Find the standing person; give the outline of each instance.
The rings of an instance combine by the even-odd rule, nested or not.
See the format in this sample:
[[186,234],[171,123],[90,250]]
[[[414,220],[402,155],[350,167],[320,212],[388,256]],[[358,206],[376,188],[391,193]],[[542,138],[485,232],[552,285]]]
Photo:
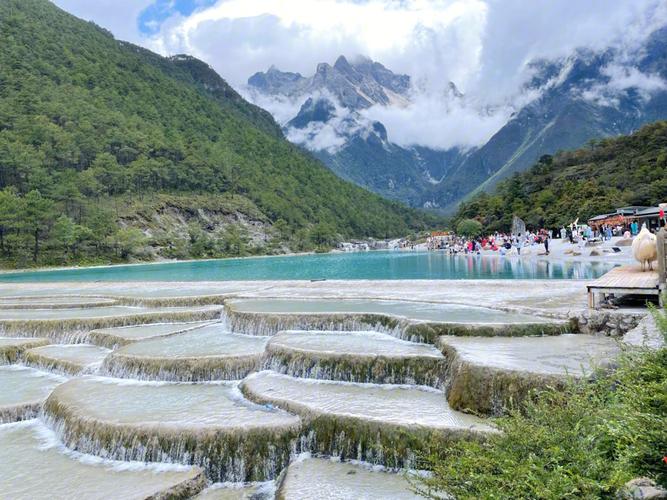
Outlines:
[[546,255],[550,255],[549,246],[550,234],[545,234],[543,238],[543,241],[545,249]]
[[522,243],[522,239],[521,234],[519,234],[516,240],[516,242],[517,254],[520,255],[521,253]]

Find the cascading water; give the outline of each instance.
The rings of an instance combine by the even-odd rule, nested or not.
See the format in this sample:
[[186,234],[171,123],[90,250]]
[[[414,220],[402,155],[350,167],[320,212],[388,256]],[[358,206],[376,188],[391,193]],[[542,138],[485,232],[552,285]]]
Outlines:
[[286,412],[257,405],[242,398],[233,384],[215,383],[188,384],[184,383],[144,382],[96,377],[85,377],[71,380],[55,389],[44,404],[44,418],[68,446],[76,450],[118,460],[130,460],[192,464],[203,467],[211,479],[219,481],[241,481],[273,479],[288,462],[292,443],[300,431],[301,423],[299,418]]
[[445,369],[445,360],[441,352],[431,345],[421,344],[399,340],[389,335],[375,332],[307,331],[287,331],[274,336],[267,345],[264,368],[296,377],[300,377],[351,382],[426,385],[438,388],[442,386]]
[[[14,332],[16,338],[0,342],[0,359],[10,363],[25,362],[40,369],[15,366],[0,367],[0,423],[38,417],[38,425],[49,429],[67,453],[88,453],[100,460],[149,467],[201,467],[210,481],[233,481],[209,489],[202,498],[215,497],[216,491],[242,486],[238,482],[276,480],[269,489],[280,497],[305,487],[294,479],[308,469],[355,490],[361,487],[347,476],[350,464],[295,460],[299,453],[308,452],[346,460],[359,460],[393,468],[415,467],[418,454],[435,445],[456,439],[481,439],[494,430],[481,419],[458,412],[448,405],[442,388],[453,390],[467,380],[462,374],[475,373],[476,365],[463,355],[473,346],[437,341],[442,334],[483,335],[559,333],[564,327],[562,322],[529,322],[517,317],[518,323],[450,322],[448,317],[430,317],[445,306],[399,304],[386,300],[376,307],[371,300],[329,312],[316,310],[320,307],[331,307],[332,300],[308,301],[313,310],[281,310],[306,301],[284,301],[267,311],[239,310],[235,300],[226,305],[193,306],[200,300],[194,296],[191,303],[179,297],[178,307],[167,304],[148,307],[137,298],[132,307],[112,305],[101,298],[80,301],[85,307],[73,308],[63,300],[55,307],[30,317],[35,308],[0,307],[0,328]],[[403,485],[395,482],[396,475],[373,476],[366,466],[354,470],[378,494],[386,484],[389,497],[403,498]],[[189,496],[205,486],[195,474],[170,493],[176,498],[185,490]],[[509,393],[505,385],[493,385],[494,405]],[[470,337],[487,356],[493,340]],[[509,339],[506,347],[515,359],[521,358]],[[70,380],[44,371],[75,374]],[[490,369],[512,371],[511,365]],[[389,301],[398,309],[387,310]],[[43,304],[37,297],[30,304]],[[146,484],[156,478],[148,474]],[[56,341],[66,345],[47,345]]]
[[258,369],[268,338],[263,337],[234,334],[226,330],[224,324],[214,323],[181,333],[135,343],[120,348],[105,359],[102,370],[104,374],[124,378],[134,378],[144,380],[192,381],[223,380],[239,380]]

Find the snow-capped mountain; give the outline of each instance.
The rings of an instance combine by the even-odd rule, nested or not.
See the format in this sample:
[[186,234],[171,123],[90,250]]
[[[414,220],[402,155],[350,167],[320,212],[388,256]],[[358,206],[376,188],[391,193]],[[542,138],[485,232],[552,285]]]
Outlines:
[[[395,74],[381,64],[362,57],[349,61],[341,55],[333,66],[322,62],[311,77],[281,71],[273,67],[264,73],[257,73],[249,79],[247,92],[252,101],[273,113],[288,139],[308,149],[340,176],[385,196],[416,206],[449,210],[473,191],[491,188],[503,178],[529,168],[543,155],[580,147],[590,140],[630,133],[648,122],[667,118],[667,27],[653,32],[643,45],[632,50],[613,48],[595,52],[580,48],[562,59],[533,61],[526,68],[527,78],[517,101],[522,103],[484,144],[472,148],[454,147],[444,151],[427,147],[399,145],[392,141],[392,129],[373,117],[377,109],[409,108],[423,89],[407,75]],[[462,103],[467,97],[454,84],[446,81],[437,97],[445,110],[450,103]]]

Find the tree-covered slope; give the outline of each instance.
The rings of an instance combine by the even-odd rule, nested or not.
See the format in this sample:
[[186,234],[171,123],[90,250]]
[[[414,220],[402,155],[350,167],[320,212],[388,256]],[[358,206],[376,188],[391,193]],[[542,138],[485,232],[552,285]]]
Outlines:
[[636,205],[655,206],[659,203],[667,201],[667,122],[661,121],[644,127],[632,135],[593,141],[584,148],[551,156],[545,155],[529,170],[501,182],[493,194],[481,193],[460,205],[455,220],[474,218],[479,220],[490,230],[509,230],[513,214],[523,218],[529,226],[555,228],[572,222],[577,218],[584,221],[593,216],[610,212],[621,206]]
[[[103,29],[65,13],[46,0],[2,0],[0,6],[0,189],[4,189],[1,203],[20,208],[3,211],[0,227],[2,259],[25,262],[29,253],[36,261],[50,262],[66,253],[74,260],[119,256],[117,240],[126,238],[128,230],[140,229],[150,245],[152,233],[139,224],[140,218],[120,215],[118,199],[126,207],[146,197],[169,194],[172,205],[186,211],[189,201],[203,193],[238,210],[236,219],[261,219],[268,229],[264,240],[277,239],[298,247],[321,243],[335,235],[360,237],[398,235],[425,224],[425,216],[380,198],[337,178],[317,161],[284,140],[279,128],[267,113],[245,101],[205,64],[187,56],[164,58],[132,44],[118,41]],[[225,228],[207,221],[201,211],[196,223],[205,233]],[[218,249],[201,256],[225,254]],[[76,240],[71,248],[63,240]],[[197,201],[190,212],[199,210]]]

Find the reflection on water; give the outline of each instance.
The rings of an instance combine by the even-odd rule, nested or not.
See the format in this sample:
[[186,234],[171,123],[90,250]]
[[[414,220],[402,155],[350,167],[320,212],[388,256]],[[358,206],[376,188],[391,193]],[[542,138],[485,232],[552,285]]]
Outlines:
[[616,266],[610,263],[595,262],[546,261],[530,258],[466,255],[451,256],[441,252],[393,252],[344,253],[217,260],[88,268],[22,273],[0,274],[0,281],[22,282],[37,281],[195,281],[252,280],[319,279],[595,279]]

